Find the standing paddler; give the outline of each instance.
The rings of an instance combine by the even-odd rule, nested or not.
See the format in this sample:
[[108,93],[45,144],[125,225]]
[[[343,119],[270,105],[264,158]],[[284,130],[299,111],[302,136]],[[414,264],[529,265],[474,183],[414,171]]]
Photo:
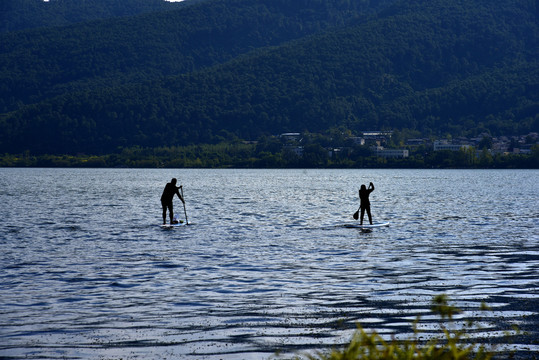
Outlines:
[[173,178],[170,183],[167,183],[164,189],[163,193],[161,197],[161,201],[163,213],[162,212],[163,221],[163,225],[167,224],[166,223],[166,218],[167,209],[168,207],[170,222],[171,226],[174,222],[173,205],[173,198],[175,194],[179,197],[183,204],[185,205],[185,201],[179,191],[183,186],[176,187],[177,179]]
[[363,183],[359,191],[360,203],[361,216],[360,214],[360,225],[362,225],[365,211],[366,211],[368,216],[370,225],[372,225],[372,218],[370,208],[370,203],[369,196],[372,191],[374,191],[374,186],[372,182],[371,181],[368,189]]

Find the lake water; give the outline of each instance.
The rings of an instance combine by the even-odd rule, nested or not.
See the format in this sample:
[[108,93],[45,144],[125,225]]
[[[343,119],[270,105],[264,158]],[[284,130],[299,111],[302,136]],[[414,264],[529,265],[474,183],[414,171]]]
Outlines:
[[[386,339],[411,336],[411,322],[421,314],[420,328],[426,337],[438,334],[437,318],[429,312],[433,296],[446,293],[453,304],[463,309],[455,326],[465,318],[483,316],[472,335],[487,342],[505,342],[502,335],[515,323],[526,333],[516,336],[511,348],[526,356],[539,351],[539,170],[280,170],[14,169],[1,168],[0,173],[0,358],[162,359],[260,359],[272,357],[276,352],[288,357],[347,343],[358,324],[382,334]],[[160,198],[164,185],[175,176],[184,187],[189,226],[162,230]],[[390,227],[364,232],[344,225],[354,223],[352,215],[358,208],[358,187],[371,181],[376,185],[371,200],[374,222],[391,221]],[[175,212],[185,216],[181,202],[175,198]],[[480,314],[477,310],[484,300],[492,309]]]

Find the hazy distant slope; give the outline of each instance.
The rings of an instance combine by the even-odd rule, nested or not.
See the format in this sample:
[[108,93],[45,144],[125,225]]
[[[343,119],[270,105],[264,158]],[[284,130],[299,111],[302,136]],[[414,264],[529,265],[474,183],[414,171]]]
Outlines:
[[65,27],[33,30],[0,35],[0,112],[12,111],[22,104],[34,103],[67,92],[91,90],[128,82],[149,80],[165,76],[189,72],[227,61],[243,53],[261,47],[272,46],[318,32],[331,26],[342,25],[359,16],[375,10],[391,0],[342,2],[337,0],[312,1],[308,0],[207,0],[195,5],[187,6],[175,11],[147,14],[134,17],[97,21]]
[[407,0],[398,3],[369,20],[298,40],[273,48],[256,51],[202,71],[112,88],[90,87],[75,93],[64,93],[61,97],[46,99],[36,105],[24,106],[0,119],[0,151],[69,152],[109,152],[120,146],[163,146],[213,141],[228,131],[244,138],[253,139],[263,134],[305,130],[318,131],[334,126],[345,126],[353,130],[396,127],[407,127],[429,132],[449,131],[456,134],[486,130],[497,132],[539,130],[539,55],[537,10],[534,2],[527,0]]
[[89,1],[77,0],[2,0],[0,12],[0,32],[18,31],[27,29],[60,26],[64,26],[93,20],[135,15],[144,13],[170,10],[205,0],[190,0],[179,2],[168,2],[164,0],[93,0]]
[[401,2],[372,21],[288,44],[273,50],[241,58],[225,65],[193,76],[172,79],[154,88],[174,105],[169,110],[177,117],[170,122],[178,132],[175,138],[180,143],[191,141],[208,141],[223,128],[241,137],[249,138],[286,131],[320,131],[330,127],[343,125],[353,130],[406,127],[428,132],[450,131],[454,134],[474,134],[485,129],[500,134],[539,130],[539,70],[537,61],[539,57],[538,30],[533,5],[528,1],[452,1],[450,6],[443,0]]

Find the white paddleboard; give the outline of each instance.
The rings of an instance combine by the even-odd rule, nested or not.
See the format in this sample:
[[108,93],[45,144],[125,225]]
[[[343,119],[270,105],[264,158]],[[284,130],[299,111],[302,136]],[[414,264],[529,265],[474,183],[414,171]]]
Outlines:
[[161,227],[166,228],[171,228],[178,227],[186,225],[186,224],[187,223],[180,219],[178,214],[175,214],[173,218],[173,222],[175,223],[169,224],[165,224],[161,225]]
[[181,223],[173,224],[165,224],[159,225],[163,228],[172,228],[184,226],[187,224],[184,222],[179,222]]
[[361,225],[356,223],[354,224],[345,224],[344,226],[346,227],[364,229],[369,229],[383,227],[387,227],[391,224],[388,222],[384,222],[386,223],[376,223],[371,225],[369,224],[365,224]]

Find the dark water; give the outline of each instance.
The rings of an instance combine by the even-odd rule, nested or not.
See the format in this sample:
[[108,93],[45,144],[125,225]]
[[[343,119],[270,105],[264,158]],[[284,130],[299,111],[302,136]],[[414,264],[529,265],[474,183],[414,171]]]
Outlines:
[[[481,316],[472,335],[493,343],[504,342],[503,334],[515,324],[528,333],[517,336],[510,347],[525,355],[538,353],[539,275],[539,171],[382,170],[162,170],[0,169],[0,268],[0,357],[28,358],[217,359],[258,359],[272,357],[277,350],[285,357],[346,343],[359,323],[389,339],[411,336],[411,322],[421,314],[420,328],[427,337],[439,333],[435,317],[429,312],[432,297],[443,292],[465,312],[457,317],[456,326],[466,318]],[[160,194],[166,182],[175,175],[184,186],[189,227],[161,230]],[[371,181],[377,186],[371,197],[374,221],[390,221],[392,226],[365,233],[343,225],[353,223],[352,214],[357,210],[359,185]],[[484,300],[492,309],[480,314],[476,310]],[[183,208],[178,200],[174,209],[183,216]]]

